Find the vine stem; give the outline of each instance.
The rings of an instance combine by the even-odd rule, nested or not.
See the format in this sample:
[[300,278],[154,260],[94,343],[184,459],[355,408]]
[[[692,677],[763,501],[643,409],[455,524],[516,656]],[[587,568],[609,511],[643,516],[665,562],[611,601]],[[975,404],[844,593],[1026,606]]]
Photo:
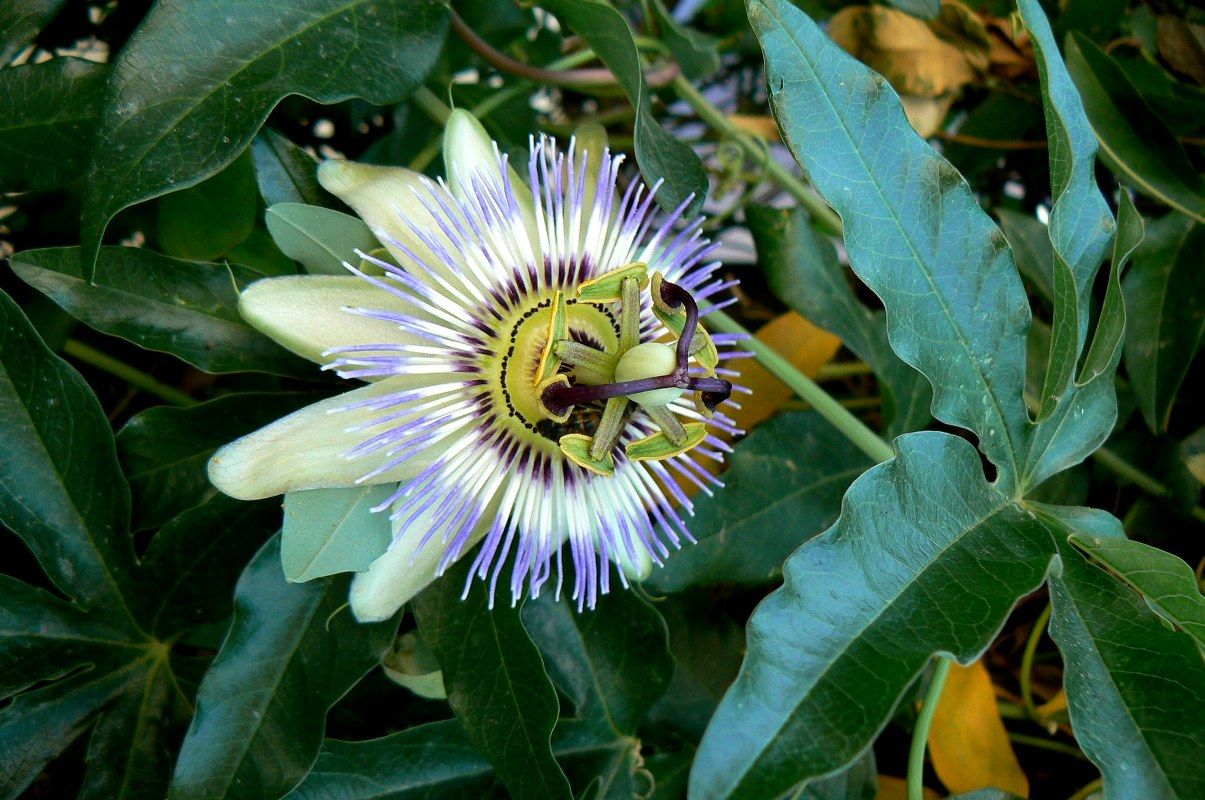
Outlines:
[[924,789],[923,780],[926,746],[929,733],[939,700],[953,662],[946,657],[939,657],[937,662],[913,732],[907,770],[907,800],[924,800]]
[[1052,606],[1048,603],[1033,625],[1026,643],[1023,653],[1020,670],[1020,689],[1024,706],[1031,719],[1037,720],[1038,716],[1032,690],[1032,667],[1039,642],[1046,628],[1051,615]]
[[78,340],[70,339],[63,345],[62,352],[78,361],[99,369],[123,380],[128,384],[175,405],[184,406],[196,405],[197,401],[185,392],[161,382],[147,374],[109,355]]
[[706,124],[728,137],[742,149],[748,158],[762,168],[777,183],[800,203],[826,232],[839,236],[843,234],[843,226],[839,216],[811,189],[788,169],[774,159],[768,148],[733,124],[727,115],[712,103],[682,75],[678,75],[669,84],[679,98],[686,102]]
[[[754,353],[759,363],[781,380],[860,449],[877,462],[892,458],[895,452],[882,438],[819,386],[766,344],[751,335],[742,345]],[[722,312],[713,310],[705,315],[704,320],[707,326],[723,333],[750,334],[741,325]]]

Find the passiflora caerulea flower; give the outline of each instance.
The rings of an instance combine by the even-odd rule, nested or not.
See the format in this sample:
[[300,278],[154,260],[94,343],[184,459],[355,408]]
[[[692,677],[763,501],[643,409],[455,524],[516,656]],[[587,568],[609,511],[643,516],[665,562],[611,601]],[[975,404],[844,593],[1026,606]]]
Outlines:
[[297,412],[222,448],[208,466],[212,483],[228,495],[250,499],[321,487],[388,484],[392,491],[374,510],[392,520],[392,544],[352,581],[350,607],[361,621],[384,619],[480,542],[469,577],[487,580],[491,598],[507,563],[511,600],[540,593],[555,572],[555,591],[563,589],[566,540],[573,569],[573,597],[581,609],[609,590],[612,565],[625,587],[691,537],[682,514],[693,510],[683,486],[719,483],[697,459],[720,460],[727,447],[713,430],[737,431],[717,407],[731,391],[721,361],[732,353],[733,337],[709,337],[698,324],[700,302],[727,288],[698,222],[683,222],[683,207],[659,220],[651,191],[637,180],[620,187],[621,156],[610,154],[598,135],[572,140],[565,151],[549,138],[534,139],[524,181],[470,115],[457,110],[448,123],[445,144],[447,180],[438,182],[404,169],[329,160],[319,168],[320,183],[356,211],[385,246],[381,253],[347,253],[349,276],[292,276],[259,280],[244,291],[239,308],[249,322],[288,348],[363,386]]

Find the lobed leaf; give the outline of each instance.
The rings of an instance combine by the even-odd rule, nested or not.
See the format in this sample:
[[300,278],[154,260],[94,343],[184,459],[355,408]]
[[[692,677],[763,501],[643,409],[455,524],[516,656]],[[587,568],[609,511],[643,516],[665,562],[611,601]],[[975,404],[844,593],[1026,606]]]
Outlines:
[[840,338],[843,344],[869,365],[881,382],[884,398],[884,410],[889,418],[888,432],[892,435],[926,427],[930,420],[931,390],[926,378],[896,357],[888,341],[885,313],[866,308],[856,297],[849,285],[832,244],[810,225],[806,213],[801,209],[782,211],[763,206],[751,206],[746,209],[746,219],[758,250],[759,262],[775,295],[793,309]]
[[440,52],[447,25],[447,6],[437,0],[421,0],[400,4],[374,0],[298,0],[282,6],[248,6],[238,0],[165,0],[156,4],[114,62],[88,173],[88,190],[84,201],[80,273],[90,283],[102,236],[112,216],[129,205],[197,184],[227,166],[246,148],[273,107],[288,94],[301,94],[324,104],[360,97],[378,105],[399,101],[420,85]]
[[217,174],[196,185],[161,198],[157,205],[157,223],[160,247],[166,255],[197,261],[211,261],[225,255],[248,238],[253,231],[258,203],[256,195],[254,168],[249,150],[245,152]]
[[267,542],[244,571],[236,589],[234,619],[228,636],[198,690],[196,714],[181,747],[170,791],[171,799],[279,797],[299,783],[313,765],[322,743],[327,710],[380,661],[396,632],[397,619],[376,624],[358,624],[346,609],[347,579],[330,579],[302,584],[287,583],[280,571],[280,536]]
[[8,0],[0,9],[0,66],[5,65],[54,18],[66,0]]
[[691,779],[692,798],[773,798],[799,781],[831,773],[859,756],[886,723],[904,691],[934,652],[948,653],[964,664],[976,659],[996,635],[1016,601],[1043,582],[1053,548],[1048,527],[983,478],[976,450],[963,440],[943,433],[922,431],[895,439],[896,457],[869,470],[847,491],[838,523],[795,553],[784,565],[784,584],[755,610],[748,627],[748,655],[739,677],[724,699],[702,741]]

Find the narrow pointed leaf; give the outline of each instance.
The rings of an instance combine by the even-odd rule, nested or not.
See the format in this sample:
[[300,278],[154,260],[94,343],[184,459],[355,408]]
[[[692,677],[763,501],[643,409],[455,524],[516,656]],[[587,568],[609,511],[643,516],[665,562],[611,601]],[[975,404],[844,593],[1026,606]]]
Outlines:
[[1205,270],[1200,269],[1200,254],[1205,251],[1205,227],[1180,214],[1172,213],[1149,224],[1147,239],[1134,255],[1134,263],[1123,283],[1126,309],[1134,319],[1144,321],[1127,328],[1124,352],[1125,366],[1144,418],[1151,429],[1157,433],[1165,430],[1178,391],[1186,376],[1205,330]]
[[1019,0],[1018,7],[1033,40],[1042,88],[1042,97],[1050,146],[1051,189],[1054,200],[1047,228],[1053,251],[1053,281],[1054,317],[1048,365],[1039,404],[1038,420],[1049,419],[1066,395],[1087,334],[1088,306],[1094,277],[1107,250],[1115,224],[1096,182],[1094,172],[1097,145],[1075,85],[1061,60],[1049,24],[1036,0]]
[[706,173],[698,157],[688,144],[666,130],[653,115],[650,95],[629,24],[620,12],[601,0],[548,0],[540,4],[581,36],[613,73],[635,109],[634,146],[636,159],[645,180],[650,186],[659,181],[664,181],[656,196],[661,207],[669,211],[690,199],[685,215],[692,216],[700,209],[708,187]]
[[346,607],[348,579],[329,579],[302,584],[289,584],[281,573],[279,536],[274,538],[261,549],[244,572],[236,590],[234,623],[197,696],[197,713],[180,750],[170,796],[178,800],[194,798],[248,798],[279,797],[294,787],[308,773],[321,747],[327,710],[372,667],[378,664],[396,632],[396,620],[366,626],[355,621]]
[[[360,97],[378,105],[399,101],[419,86],[438,56],[446,30],[447,6],[434,0],[398,4],[374,0],[301,0],[282,6],[250,6],[237,0],[168,0],[156,4],[114,62],[90,167],[83,216],[81,272],[87,281],[92,277],[96,254],[109,220],[124,207],[195,184],[221,170],[244,151],[273,107],[288,94],[301,94],[325,104]],[[146,63],[170,63],[171,70],[147,70]]]
[[1196,641],[1169,627],[1132,589],[1090,564],[1071,547],[1063,546],[1060,570],[1050,579],[1053,611],[1050,630],[1066,664],[1065,680],[1071,721],[1081,748],[1102,771],[1106,799],[1187,800],[1205,795],[1205,777],[1200,769],[1205,748],[1205,733],[1199,723],[1199,709],[1205,706],[1205,663]]
[[239,265],[207,264],[171,258],[142,248],[107,246],[100,250],[93,284],[86,281],[80,247],[28,250],[11,258],[15,273],[82,322],[105,333],[130,341],[142,347],[167,352],[207,372],[263,371],[283,375],[314,377],[313,365],[289,353],[246,323],[238,313],[238,291],[261,274]]
[[965,664],[977,658],[998,632],[1016,601],[1043,582],[1053,545],[1046,526],[983,478],[977,453],[966,441],[943,433],[908,433],[896,440],[897,456],[860,476],[846,494],[840,519],[830,530],[801,547],[784,565],[784,585],[756,609],[748,625],[748,655],[739,677],[722,702],[702,742],[691,778],[692,798],[772,798],[802,780],[826,774],[850,762],[870,744],[889,719],[905,689],[935,652],[948,653]]
[[251,151],[257,184],[265,205],[270,206],[280,203],[294,203],[320,206],[334,199],[319,186],[317,179],[318,161],[308,152],[272,129],[266,128],[253,140]]
[[22,538],[55,586],[85,608],[96,610],[120,627],[135,625],[127,590],[136,565],[128,531],[130,496],[117,461],[112,431],[96,397],[80,375],[46,348],[17,305],[0,291],[0,453],[0,522]]
[[443,669],[449,704],[471,740],[491,762],[508,790],[518,800],[564,800],[572,796],[568,781],[553,757],[550,740],[558,715],[557,697],[538,650],[522,626],[519,609],[503,604],[490,609],[488,588],[480,581],[473,581],[467,599],[460,599],[471,559],[464,559],[412,601],[421,634]]
[[1075,534],[1070,539],[1071,543],[1141,595],[1155,612],[1192,638],[1205,651],[1205,598],[1198,587],[1196,577],[1189,565],[1175,555],[1143,543],[1122,538],[1098,537]]
[[1201,222],[1205,222],[1205,181],[1193,167],[1177,139],[1148,105],[1116,62],[1098,46],[1081,34],[1073,31],[1068,38],[1066,48],[1067,65],[1083,98],[1093,129],[1110,164],[1124,180],[1140,192]]
[[456,800],[467,797],[485,797],[496,779],[494,769],[469,740],[459,722],[447,720],[418,726],[378,739],[355,742],[327,740],[313,769],[299,786],[287,796],[288,800]]

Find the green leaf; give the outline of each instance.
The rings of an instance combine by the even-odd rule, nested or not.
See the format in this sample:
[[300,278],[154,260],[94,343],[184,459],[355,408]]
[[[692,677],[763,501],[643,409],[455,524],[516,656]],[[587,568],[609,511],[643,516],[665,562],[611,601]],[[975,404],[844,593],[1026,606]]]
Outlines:
[[1122,538],[1093,537],[1074,533],[1070,538],[1071,543],[1141,595],[1148,605],[1161,617],[1193,638],[1201,648],[1205,650],[1205,599],[1197,585],[1197,579],[1189,565],[1172,554],[1142,543]]
[[1020,392],[1025,370],[1025,332],[1031,318],[1023,289],[1002,234],[982,210],[963,178],[910,127],[895,93],[885,80],[842,51],[802,12],[782,0],[748,0],[749,17],[765,54],[772,106],[785,141],[814,185],[844,219],[846,249],[854,271],[883,301],[888,310],[888,336],[899,358],[925,374],[936,389],[931,412],[944,422],[974,431],[986,456],[998,467],[1006,487],[1020,482],[1030,421]]
[[1069,392],[1075,368],[1084,346],[1089,322],[1088,310],[1093,281],[1108,247],[1114,226],[1109,210],[1094,177],[1097,144],[1076,87],[1058,55],[1058,47],[1045,17],[1035,0],[1020,0],[1018,7],[1033,40],[1041,84],[1047,131],[1050,142],[1050,164],[1053,202],[1048,227],[1054,257],[1052,282],[1054,311],[1049,359],[1039,403],[1038,420],[1043,422],[1052,417]]
[[[1062,547],[1061,569],[1050,578],[1053,613],[1049,631],[1063,654],[1069,711],[1079,745],[1104,775],[1105,795],[1109,800],[1195,798],[1205,795],[1205,777],[1200,769],[1205,746],[1205,735],[1199,722],[1199,709],[1205,706],[1205,664],[1194,640],[1168,628],[1137,594],[1101,570],[1092,567],[1073,548]],[[1072,522],[1070,530],[1082,529]]]
[[888,431],[891,435],[925,427],[929,424],[932,393],[928,381],[896,356],[889,343],[884,312],[868,310],[856,297],[837,258],[834,246],[810,225],[803,209],[785,211],[763,206],[746,207],[746,219],[758,251],[759,262],[775,295],[817,325],[837,335],[845,345],[869,365],[881,382],[884,396],[884,408],[890,419]]
[[1193,167],[1177,139],[1145,102],[1130,80],[1109,55],[1081,34],[1072,31],[1066,43],[1067,66],[1083,99],[1088,116],[1110,166],[1126,181],[1139,191],[1201,222],[1205,222],[1205,182]]
[[192,187],[163,197],[158,204],[158,229],[160,246],[167,255],[190,260],[208,261],[217,259],[248,238],[254,226],[258,204],[254,168],[250,153],[246,151],[222,171]]
[[360,219],[341,212],[316,206],[293,203],[279,203],[267,209],[265,219],[268,229],[277,245],[287,256],[298,261],[312,274],[348,275],[343,262],[358,264],[356,249],[368,254],[379,248],[380,244],[370,228]]
[[680,66],[684,75],[693,82],[703,82],[719,71],[721,64],[717,42],[714,38],[683,24],[679,24],[667,10],[662,0],[652,0],[650,11],[660,29],[660,35]]
[[232,591],[242,569],[279,524],[280,510],[276,502],[241,502],[216,493],[204,502],[183,512],[162,527],[152,539],[141,562],[149,583],[148,594],[155,599],[149,626],[152,633],[163,640],[188,629],[226,619],[232,608]]
[[543,655],[552,678],[573,701],[578,718],[594,724],[600,732],[616,737],[633,735],[650,708],[664,692],[673,673],[673,660],[669,653],[666,626],[659,613],[635,591],[614,588],[610,593],[600,596],[595,609],[576,613],[568,604],[548,595],[525,603],[521,614],[524,626]]
[[267,206],[283,203],[293,203],[315,205],[325,205],[331,198],[319,185],[317,179],[318,161],[305,150],[269,128],[265,128],[252,142],[251,151],[254,164],[256,181],[262,198]]
[[1175,398],[1187,374],[1200,342],[1205,321],[1205,271],[1200,268],[1200,254],[1205,251],[1205,227],[1173,211],[1149,225],[1147,241],[1134,254],[1134,264],[1123,283],[1125,304],[1132,317],[1143,322],[1127,329],[1124,353],[1126,369],[1144,418],[1152,431],[1159,433],[1166,429]]
[[872,742],[900,701],[901,694],[935,652],[950,653],[962,663],[974,661],[994,638],[1016,601],[1042,583],[1053,547],[1047,527],[983,477],[977,452],[964,440],[944,433],[926,432],[902,435],[895,441],[896,457],[865,472],[846,493],[841,516],[832,529],[806,543],[784,565],[784,585],[756,608],[748,627],[748,654],[740,676],[721,704],[701,744],[691,780],[692,798],[772,798],[804,779],[827,774],[850,762]]
[[373,513],[372,508],[387,500],[396,489],[395,483],[332,489],[320,489],[290,492],[285,495],[282,546],[282,562],[285,576],[288,581],[300,582],[338,573],[363,571],[388,548],[393,538],[388,513]]
[[412,605],[421,633],[443,670],[449,703],[473,743],[487,756],[515,800],[554,800],[572,797],[569,784],[551,751],[550,738],[558,716],[558,700],[537,649],[521,624],[519,608],[506,606],[490,608],[488,587],[480,581],[473,581],[465,600],[460,598],[472,560],[464,559],[420,594]]
[[175,259],[136,247],[103,247],[100,252],[93,284],[85,280],[80,247],[66,247],[26,251],[12,256],[12,266],[20,278],[48,296],[63,309],[91,327],[149,349],[167,352],[207,372],[263,371],[283,375],[315,377],[313,365],[289,353],[243,321],[238,311],[238,289],[262,276],[239,265],[204,264]]
[[0,69],[0,184],[5,192],[42,191],[56,188],[79,177],[86,163],[100,108],[108,66],[80,59],[61,57],[44,62]]
[[1107,285],[1095,331],[1076,382],[1077,388],[1101,380],[1111,385],[1120,356],[1126,325],[1126,311],[1120,282],[1122,273],[1130,257],[1143,240],[1144,224],[1127,192],[1121,192],[1116,233]]
[[[165,0],[156,4],[121,51],[114,64],[90,166],[83,215],[81,273],[90,280],[102,235],[113,215],[132,204],[194,185],[225,168],[246,148],[273,107],[288,94],[301,94],[323,104],[359,97],[380,105],[400,101],[421,84],[441,50],[447,23],[447,6],[434,0],[398,4],[379,0],[301,0],[281,6],[250,6],[238,0]],[[171,69],[147,70],[147,63],[167,63]]]
[[[447,720],[418,726],[377,739],[356,742],[327,740],[313,770],[286,800],[457,800],[498,796],[496,771],[472,744],[458,720]],[[622,750],[617,743],[600,737],[574,719],[558,724],[551,749],[568,764],[583,766],[583,773],[597,780],[595,797],[629,800],[643,795],[649,789],[639,772],[640,755],[631,748],[635,740],[625,738]]]
[[459,722],[447,720],[418,726],[379,739],[357,742],[327,740],[314,768],[300,785],[286,797],[290,800],[457,800],[468,797],[485,797],[495,778],[494,769],[470,742]]
[[875,800],[879,793],[877,768],[873,748],[865,752],[849,766],[832,775],[808,782],[799,796],[799,800]]
[[54,18],[63,5],[64,0],[7,0],[0,8],[0,67],[5,65]]
[[136,562],[128,532],[130,493],[118,465],[112,431],[96,397],[80,375],[46,348],[15,303],[0,291],[0,452],[0,523],[21,537],[55,586],[83,608],[103,612],[113,625],[130,632],[137,630],[128,593]]
[[138,501],[134,509],[134,529],[139,530],[158,527],[181,512],[213,497],[217,491],[209,484],[205,465],[218,447],[327,396],[317,392],[247,392],[228,394],[208,402],[185,408],[157,406],[136,414],[121,428],[116,437],[118,452],[132,491]]
[[706,173],[698,157],[690,146],[666,130],[653,116],[650,94],[628,22],[617,10],[601,0],[547,0],[540,4],[581,36],[613,73],[635,109],[634,140],[635,156],[645,181],[651,186],[659,180],[664,181],[657,193],[657,201],[665,210],[672,210],[689,199],[684,216],[693,216],[701,208],[708,186]]
[[0,699],[7,700],[0,709],[0,797],[18,797],[55,757],[92,727],[81,797],[124,799],[163,797],[177,725],[189,704],[171,673],[166,645],[147,636],[136,620],[152,616],[153,600],[144,593],[147,570],[136,570],[127,526],[129,495],[117,463],[112,434],[98,402],[82,378],[45,348],[13,302],[0,292],[0,494],[0,522],[23,538],[55,585],[74,603],[6,576],[0,576]]
[[697,496],[690,530],[699,542],[671,554],[663,568],[654,570],[645,581],[655,592],[675,592],[696,584],[767,584],[780,576],[783,561],[806,540],[828,527],[839,514],[841,497],[852,481],[873,464],[829,423],[813,413],[792,413],[766,421],[735,446],[723,479],[726,485],[711,496]]
[[369,625],[357,624],[346,607],[347,579],[330,579],[302,584],[287,583],[280,571],[280,543],[278,535],[265,545],[246,568],[236,590],[234,620],[228,636],[198,691],[197,712],[180,751],[170,795],[177,800],[192,798],[248,798],[279,797],[302,780],[319,754],[328,709],[371,668],[378,664],[396,632],[397,620]]

